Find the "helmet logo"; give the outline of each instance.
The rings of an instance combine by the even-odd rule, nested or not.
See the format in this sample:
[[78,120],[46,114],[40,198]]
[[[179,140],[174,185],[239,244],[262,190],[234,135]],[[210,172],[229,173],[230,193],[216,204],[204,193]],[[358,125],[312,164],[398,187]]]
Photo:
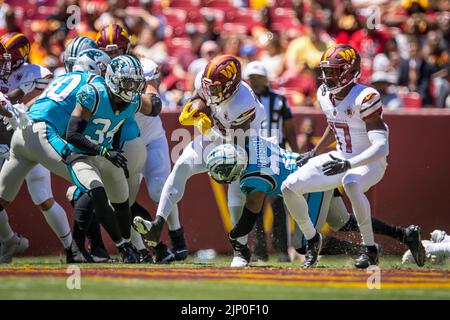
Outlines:
[[29,49],[29,44],[28,44],[24,46],[19,48],[19,51],[22,56],[25,57],[29,54],[30,48]]
[[352,48],[348,49],[344,50],[346,51],[341,51],[337,53],[342,56],[347,62],[349,62],[356,58],[356,54],[354,49]]
[[226,66],[227,67],[219,72],[224,76],[229,79],[233,77],[237,72],[237,68],[233,60]]

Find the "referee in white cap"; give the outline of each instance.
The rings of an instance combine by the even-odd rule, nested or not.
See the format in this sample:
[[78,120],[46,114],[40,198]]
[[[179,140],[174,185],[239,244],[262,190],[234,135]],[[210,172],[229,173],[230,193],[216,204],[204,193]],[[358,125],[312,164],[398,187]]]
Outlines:
[[[268,80],[268,72],[262,62],[258,61],[253,61],[248,63],[244,71],[244,78],[249,84],[265,108],[266,116],[266,120],[262,123],[263,135],[270,137],[274,137],[282,148],[285,148],[287,143],[293,152],[299,152],[293,118],[287,99],[282,95],[271,89]],[[273,232],[273,247],[279,254],[279,260],[282,262],[289,262],[288,247],[287,217],[282,198],[278,196],[270,197],[271,204],[274,213]],[[267,247],[265,235],[263,227],[263,215],[258,215],[254,229],[254,251],[253,260],[268,261],[268,256]]]

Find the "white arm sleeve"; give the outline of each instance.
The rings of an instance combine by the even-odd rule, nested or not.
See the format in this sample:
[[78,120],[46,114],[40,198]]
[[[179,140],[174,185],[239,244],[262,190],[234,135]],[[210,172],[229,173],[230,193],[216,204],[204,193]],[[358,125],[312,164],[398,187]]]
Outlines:
[[372,130],[368,132],[368,137],[372,145],[360,154],[348,160],[352,168],[363,166],[387,156],[389,154],[388,137],[388,130]]

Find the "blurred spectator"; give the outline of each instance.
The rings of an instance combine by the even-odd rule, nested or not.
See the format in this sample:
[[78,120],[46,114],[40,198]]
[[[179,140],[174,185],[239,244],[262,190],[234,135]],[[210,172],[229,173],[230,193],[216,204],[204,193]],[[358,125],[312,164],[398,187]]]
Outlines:
[[315,145],[312,141],[314,130],[314,122],[312,118],[307,117],[302,120],[302,121],[300,125],[300,132],[297,137],[298,146],[299,152],[303,153],[309,151],[313,149]]
[[281,44],[280,37],[275,33],[269,33],[269,40],[262,53],[260,57],[261,62],[263,63],[268,72],[268,77],[271,82],[275,81],[280,76],[283,71],[284,57],[284,53],[283,48]]
[[188,91],[192,91],[194,87],[194,83],[195,77],[199,72],[203,72],[208,62],[212,60],[216,56],[220,54],[220,48],[216,42],[211,40],[208,40],[203,43],[201,47],[200,52],[201,57],[195,60],[189,65],[188,69],[188,73],[190,88],[189,86]]
[[386,43],[384,47],[384,52],[376,55],[373,61],[373,72],[384,72],[389,79],[390,83],[398,83],[399,75],[400,71],[400,67],[402,60],[398,51],[397,43],[395,39],[391,37]]
[[186,32],[188,35],[191,44],[190,48],[180,50],[176,55],[177,63],[181,66],[184,71],[187,71],[189,66],[192,62],[200,57],[200,50],[201,46],[204,41],[202,33],[192,24],[186,24]]
[[402,97],[396,92],[395,87],[391,86],[394,84],[391,80],[389,74],[383,71],[377,71],[372,75],[371,80],[371,84],[374,88],[378,90],[381,96],[381,101],[384,108],[389,109],[398,109],[403,107]]
[[241,45],[241,38],[238,34],[234,33],[229,33],[224,37],[223,44],[223,50],[224,54],[229,54],[237,56],[239,56],[239,53]]
[[350,38],[357,30],[361,28],[355,9],[352,4],[351,0],[345,0],[336,12],[335,15],[337,18],[337,25],[339,32],[336,38],[336,43],[340,44],[344,44],[349,42]]
[[210,40],[214,41],[221,46],[222,46],[222,41],[220,32],[216,29],[216,19],[214,15],[210,14],[206,15],[205,14],[204,21],[206,29],[204,35],[204,39],[206,40]]
[[447,64],[444,68],[432,75],[432,79],[434,88],[435,96],[435,103],[436,107],[443,108],[450,108],[450,64]]
[[412,92],[417,92],[421,95],[423,105],[430,105],[432,102],[432,98],[430,92],[430,84],[431,68],[423,58],[420,48],[420,41],[416,38],[410,38],[409,44],[409,59],[403,61],[401,65],[399,83],[399,85],[408,88]]
[[8,4],[2,3],[0,9],[0,34],[3,34],[11,32],[22,32],[20,27],[17,25],[15,13],[13,8],[11,8]]
[[314,19],[309,23],[309,27],[306,34],[292,41],[289,45],[286,52],[286,70],[291,74],[298,75],[306,69],[314,69],[319,63],[321,57],[326,48],[332,44],[332,42],[328,34],[326,34],[322,23],[318,20]]
[[138,42],[136,47],[134,48],[133,52],[138,55],[154,61],[159,65],[162,65],[166,63],[168,59],[168,51],[167,46],[163,40],[157,36],[157,29],[153,29],[145,24],[138,38]]

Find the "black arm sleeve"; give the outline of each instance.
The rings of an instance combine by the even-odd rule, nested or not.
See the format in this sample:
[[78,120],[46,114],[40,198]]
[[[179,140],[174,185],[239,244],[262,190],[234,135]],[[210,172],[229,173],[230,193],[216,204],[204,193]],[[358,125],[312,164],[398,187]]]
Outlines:
[[118,131],[114,134],[113,141],[112,145],[114,149],[118,150],[121,149],[121,138],[123,125],[121,125]]
[[149,95],[151,100],[152,106],[152,112],[148,115],[154,117],[155,117],[160,114],[160,113],[162,109],[162,104],[161,99],[157,94],[151,93]]
[[81,150],[88,155],[100,155],[102,147],[90,141],[85,137],[83,135],[84,130],[85,130],[88,123],[87,121],[82,119],[79,117],[71,117],[70,122],[69,120],[68,127],[66,137],[67,142],[71,144],[77,148]]

